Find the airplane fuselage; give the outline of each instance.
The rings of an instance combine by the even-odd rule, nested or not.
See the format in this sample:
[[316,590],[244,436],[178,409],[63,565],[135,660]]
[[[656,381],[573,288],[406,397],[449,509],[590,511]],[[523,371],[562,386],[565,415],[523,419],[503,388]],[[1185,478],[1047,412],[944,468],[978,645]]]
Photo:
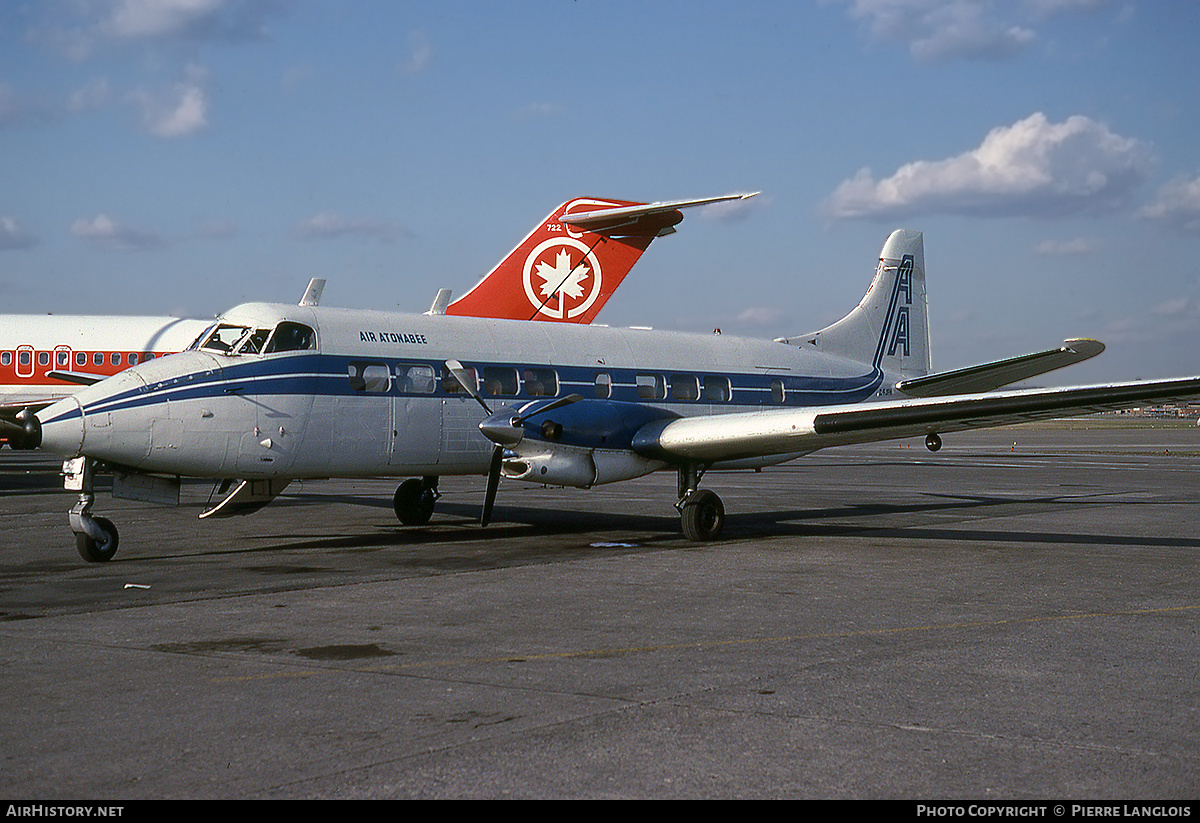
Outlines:
[[[645,423],[655,419],[787,407],[854,403],[884,395],[901,375],[887,375],[878,367],[777,342],[727,336],[545,324],[271,304],[245,304],[224,315],[228,339],[287,326],[312,330],[305,349],[226,352],[218,345],[200,346],[163,360],[141,364],[46,410],[43,437],[59,452],[75,452],[132,469],[200,477],[291,478],[338,476],[409,476],[486,473],[492,444],[477,428],[486,413],[446,370],[445,361],[455,359],[473,371],[481,398],[494,410],[572,394],[600,402],[564,408],[554,416],[571,422],[555,445],[560,457],[575,450],[592,455],[593,475],[556,479],[554,464],[540,474],[548,482],[587,486],[644,474],[666,464],[630,453],[630,437]],[[621,454],[616,466],[593,456]],[[762,466],[782,458],[773,455],[757,462]]]

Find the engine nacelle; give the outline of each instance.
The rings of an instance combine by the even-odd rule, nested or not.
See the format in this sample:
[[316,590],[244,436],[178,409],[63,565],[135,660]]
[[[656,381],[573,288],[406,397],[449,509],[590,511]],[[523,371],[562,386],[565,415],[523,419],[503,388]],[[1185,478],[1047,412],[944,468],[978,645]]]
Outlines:
[[[627,451],[617,450],[586,449],[564,445],[556,445],[531,453],[505,458],[502,463],[502,475],[507,478],[554,485],[585,488],[642,476],[661,469],[665,462],[644,458]],[[539,443],[544,447],[549,444]]]

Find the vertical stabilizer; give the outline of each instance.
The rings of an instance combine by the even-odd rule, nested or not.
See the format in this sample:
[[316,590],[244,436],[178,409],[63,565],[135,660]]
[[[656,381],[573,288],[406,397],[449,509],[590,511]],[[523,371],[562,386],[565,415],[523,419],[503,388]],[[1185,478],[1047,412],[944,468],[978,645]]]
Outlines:
[[574,229],[563,220],[572,213],[639,205],[625,201],[580,198],[563,204],[553,212],[480,282],[469,291],[446,307],[445,314],[510,319],[589,323],[659,232],[683,218],[677,211],[651,230],[634,236],[613,236],[607,232]]
[[864,298],[847,316],[830,326],[817,332],[785,339],[781,342],[863,362],[891,373],[918,376],[928,373],[931,367],[923,242],[923,234],[917,231],[897,230],[891,234],[883,246],[875,276]]
[[534,320],[583,324],[590,323],[654,239],[671,233],[684,216],[680,209],[744,200],[756,196],[756,192],[695,199],[647,203],[579,197],[559,206],[477,285],[445,308],[445,314],[524,320]]

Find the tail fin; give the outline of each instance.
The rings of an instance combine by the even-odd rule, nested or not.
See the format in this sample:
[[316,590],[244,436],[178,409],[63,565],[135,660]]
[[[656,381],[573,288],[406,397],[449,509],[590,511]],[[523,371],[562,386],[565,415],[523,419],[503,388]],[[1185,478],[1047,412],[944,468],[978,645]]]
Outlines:
[[897,230],[890,235],[883,247],[875,276],[864,298],[846,317],[818,332],[782,340],[787,343],[866,363],[889,372],[913,377],[927,374],[931,367],[923,240],[921,231]]
[[754,195],[732,195],[698,200],[646,203],[588,198],[574,199],[558,207],[476,286],[446,307],[445,314],[510,319],[551,321],[590,324],[655,237],[675,232],[674,226],[683,219],[681,208],[749,197]]

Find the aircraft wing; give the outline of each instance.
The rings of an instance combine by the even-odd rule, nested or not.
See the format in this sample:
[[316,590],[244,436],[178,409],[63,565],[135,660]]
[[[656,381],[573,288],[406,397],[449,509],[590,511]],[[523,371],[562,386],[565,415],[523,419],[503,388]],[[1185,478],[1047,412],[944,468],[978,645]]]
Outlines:
[[929,397],[984,392],[1086,360],[1101,353],[1105,347],[1103,343],[1089,339],[1071,339],[1064,342],[1063,347],[994,362],[903,381],[897,385],[898,390],[911,397]]
[[1200,377],[1078,387],[999,392],[848,405],[700,416],[655,421],[641,428],[633,439],[634,450],[645,456],[672,461],[721,462],[777,455],[797,455],[825,447],[990,427],[1200,398]]
[[45,376],[73,384],[86,386],[99,382],[107,378],[107,375],[102,375],[86,372],[55,369],[47,372]]

